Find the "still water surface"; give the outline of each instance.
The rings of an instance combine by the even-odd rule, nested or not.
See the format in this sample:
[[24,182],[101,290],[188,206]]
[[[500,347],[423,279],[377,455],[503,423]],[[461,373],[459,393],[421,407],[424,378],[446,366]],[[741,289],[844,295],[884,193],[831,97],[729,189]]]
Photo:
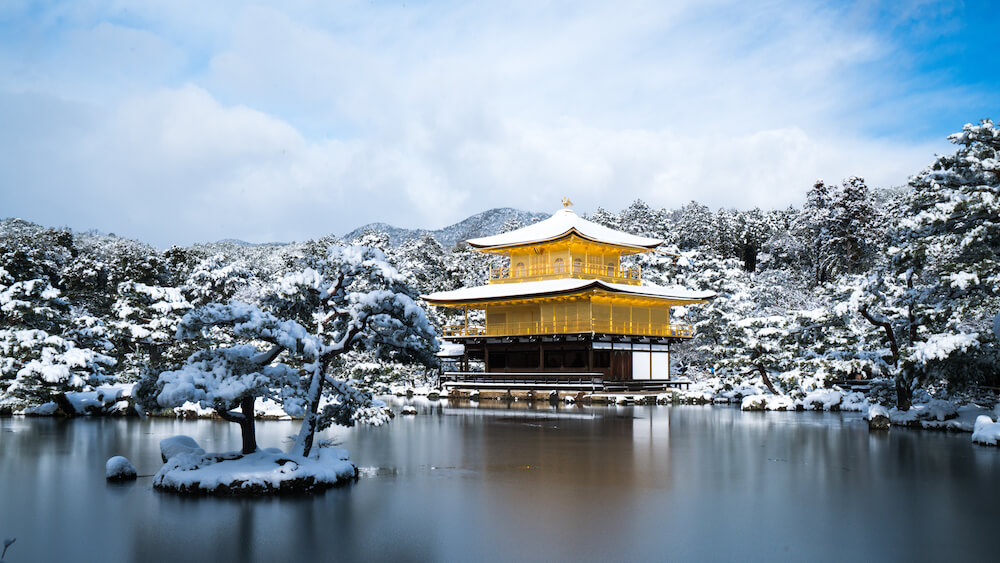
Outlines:
[[[363,476],[355,483],[314,496],[259,499],[182,498],[152,490],[150,477],[160,466],[158,441],[174,434],[189,434],[210,451],[239,449],[237,425],[214,421],[0,418],[0,537],[17,536],[6,561],[271,561],[688,560],[995,560],[1000,518],[1000,450],[972,446],[968,435],[899,430],[873,436],[858,415],[833,413],[747,413],[719,407],[585,407],[463,406],[421,402],[418,417],[397,417],[388,427],[340,429],[330,435],[349,449]],[[133,484],[109,485],[104,482],[104,461],[112,455],[127,455],[143,477]],[[257,433],[262,446],[280,445],[298,428],[294,422],[261,422]]]

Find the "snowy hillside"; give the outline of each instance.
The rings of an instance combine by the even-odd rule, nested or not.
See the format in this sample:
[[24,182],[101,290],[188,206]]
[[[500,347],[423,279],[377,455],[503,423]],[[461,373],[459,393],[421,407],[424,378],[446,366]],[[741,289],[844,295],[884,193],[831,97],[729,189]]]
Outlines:
[[405,242],[419,239],[428,233],[446,249],[450,249],[460,242],[468,239],[498,233],[504,224],[513,221],[526,224],[549,217],[549,214],[525,211],[511,208],[494,208],[469,217],[460,222],[438,230],[412,229],[399,228],[383,223],[371,223],[358,228],[344,235],[344,240],[353,240],[358,238],[366,231],[376,231],[388,235],[390,244],[396,246]]

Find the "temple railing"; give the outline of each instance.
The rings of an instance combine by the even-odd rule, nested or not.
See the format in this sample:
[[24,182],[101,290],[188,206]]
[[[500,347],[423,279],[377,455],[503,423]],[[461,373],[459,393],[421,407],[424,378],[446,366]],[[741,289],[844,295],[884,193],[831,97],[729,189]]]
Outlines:
[[641,268],[637,267],[622,268],[611,265],[579,263],[573,263],[564,265],[551,264],[517,267],[490,267],[487,274],[489,283],[506,283],[568,278],[600,279],[600,280],[631,285],[641,285]]
[[571,321],[565,322],[551,321],[501,323],[491,323],[485,326],[479,325],[454,325],[445,327],[443,337],[517,336],[592,333],[688,338],[693,336],[692,326],[684,324],[661,324],[599,320]]

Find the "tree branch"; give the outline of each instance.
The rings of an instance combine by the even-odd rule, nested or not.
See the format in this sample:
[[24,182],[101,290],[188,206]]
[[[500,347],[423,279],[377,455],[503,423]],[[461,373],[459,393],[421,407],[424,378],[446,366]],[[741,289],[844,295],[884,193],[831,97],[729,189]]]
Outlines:
[[230,422],[241,423],[245,421],[246,419],[244,415],[230,411],[222,406],[216,406],[215,408],[216,412],[222,419]]
[[859,310],[862,316],[870,323],[875,326],[882,328],[888,340],[892,354],[893,366],[897,364],[899,356],[899,350],[897,341],[891,323],[885,319],[877,319],[869,313],[867,305],[863,305]]
[[285,348],[275,343],[271,350],[257,355],[251,360],[255,363],[261,366],[266,366],[276,359]]

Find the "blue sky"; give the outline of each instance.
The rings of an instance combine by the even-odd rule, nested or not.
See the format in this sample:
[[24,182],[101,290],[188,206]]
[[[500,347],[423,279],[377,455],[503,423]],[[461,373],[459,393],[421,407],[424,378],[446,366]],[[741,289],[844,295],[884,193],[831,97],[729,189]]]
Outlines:
[[383,221],[402,226],[438,228],[495,205],[553,211],[562,196],[571,196],[580,211],[621,208],[638,197],[655,206],[680,206],[693,198],[714,208],[799,205],[813,180],[862,175],[874,186],[899,185],[949,147],[945,137],[967,122],[995,116],[1000,103],[998,10],[988,3],[767,1],[763,2],[313,2],[302,0],[278,3],[106,1],[0,3],[0,216],[17,216],[49,225],[109,231],[163,245],[234,237],[252,241],[297,240],[350,230],[369,221]]

